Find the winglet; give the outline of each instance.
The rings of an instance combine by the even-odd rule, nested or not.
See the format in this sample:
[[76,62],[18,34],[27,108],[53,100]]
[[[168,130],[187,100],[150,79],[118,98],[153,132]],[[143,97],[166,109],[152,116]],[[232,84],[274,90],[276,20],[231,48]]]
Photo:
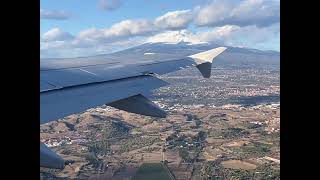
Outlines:
[[188,57],[192,58],[197,64],[197,66],[196,66],[203,76],[203,77],[208,78],[210,77],[211,73],[211,68],[213,60],[216,57],[228,48],[224,47],[219,47],[214,49],[213,49],[203,52],[199,53],[189,56]]

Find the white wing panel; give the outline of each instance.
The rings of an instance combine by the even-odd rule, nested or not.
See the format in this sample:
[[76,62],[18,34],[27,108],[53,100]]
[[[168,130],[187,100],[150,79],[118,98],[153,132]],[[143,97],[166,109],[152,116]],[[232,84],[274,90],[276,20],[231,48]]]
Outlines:
[[[40,81],[44,81],[58,87],[65,87],[89,83],[102,81],[102,79],[96,75],[87,71],[79,69],[62,69],[60,70],[41,71],[40,76]],[[42,90],[41,88],[40,91]]]
[[86,71],[94,74],[101,78],[103,81],[107,81],[125,78],[137,76],[142,75],[140,71],[138,71],[137,66],[138,65],[129,65],[131,64],[122,65],[118,64],[120,65],[106,66],[101,66],[91,67],[81,68]]
[[40,92],[43,91],[52,90],[53,89],[57,89],[57,87],[44,81],[41,81],[40,79]]

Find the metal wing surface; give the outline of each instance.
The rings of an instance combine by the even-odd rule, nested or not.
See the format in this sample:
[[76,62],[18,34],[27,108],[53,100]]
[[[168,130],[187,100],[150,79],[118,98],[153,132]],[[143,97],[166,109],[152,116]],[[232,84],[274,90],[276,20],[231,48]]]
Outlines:
[[[167,85],[167,83],[156,76],[175,71],[192,66],[196,66],[205,78],[210,77],[212,60],[227,48],[221,47],[186,57],[175,57],[168,55],[157,54],[141,55],[144,57],[131,57],[136,59],[128,61],[125,59],[98,57],[100,56],[68,59],[47,59],[41,60],[40,71],[40,116],[41,124],[73,114],[78,113],[97,106],[106,104],[110,104],[124,110],[131,112],[130,108],[123,107],[122,103],[134,102],[128,97],[133,97],[137,95],[142,95],[154,89]],[[148,99],[140,100],[142,106],[148,103]],[[146,113],[135,110],[135,113],[147,115]],[[127,101],[122,100],[127,99]]]
[[[72,114],[79,113],[97,106],[106,104],[110,106],[130,112],[155,117],[166,117],[166,113],[154,103],[143,95],[154,89],[167,85],[167,83],[156,76],[193,66],[197,67],[201,73],[205,78],[209,78],[211,73],[211,66],[213,59],[227,48],[221,47],[186,57],[181,57],[165,54],[146,54],[139,56],[131,56],[127,59],[118,58],[114,57],[98,56],[68,59],[45,59],[40,61],[40,120],[41,124],[56,120]],[[61,157],[47,147],[42,143],[40,143],[40,166],[51,168],[64,168],[65,162]]]

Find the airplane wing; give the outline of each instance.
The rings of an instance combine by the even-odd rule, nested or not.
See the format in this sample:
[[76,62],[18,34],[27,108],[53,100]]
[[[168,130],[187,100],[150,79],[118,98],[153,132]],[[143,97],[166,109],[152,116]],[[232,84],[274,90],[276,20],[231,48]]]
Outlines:
[[[175,57],[158,54],[152,54],[144,55],[141,62],[138,57],[130,61],[113,58],[90,57],[82,58],[51,60],[40,60],[40,122],[41,124],[56,120],[72,114],[79,113],[91,108],[105,104],[126,111],[139,114],[156,117],[166,117],[166,113],[155,104],[143,95],[154,89],[167,85],[168,83],[158,78],[157,76],[193,66],[197,68],[205,78],[209,78],[211,74],[211,66],[213,59],[227,49],[224,47],[217,48],[185,57]],[[40,166],[55,168],[64,168],[64,160],[48,148],[43,144],[40,145]]]

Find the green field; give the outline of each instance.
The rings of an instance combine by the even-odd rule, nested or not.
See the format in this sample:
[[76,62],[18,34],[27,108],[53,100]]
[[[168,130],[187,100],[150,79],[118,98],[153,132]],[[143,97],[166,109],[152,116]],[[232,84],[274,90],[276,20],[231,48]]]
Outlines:
[[161,163],[145,163],[140,166],[136,174],[133,178],[133,180],[151,180],[149,179],[156,180],[170,180],[172,179],[165,168],[163,166]]

